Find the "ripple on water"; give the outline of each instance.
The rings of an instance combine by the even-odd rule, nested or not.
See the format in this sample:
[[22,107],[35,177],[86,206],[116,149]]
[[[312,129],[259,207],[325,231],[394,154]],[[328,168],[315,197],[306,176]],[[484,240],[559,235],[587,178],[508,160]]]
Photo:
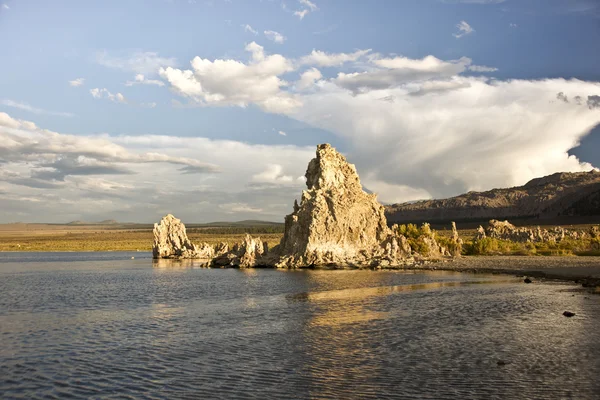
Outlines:
[[[359,271],[245,271],[184,268],[154,268],[148,260],[95,260],[45,263],[0,264],[0,391],[4,397],[43,398],[316,398],[347,399],[412,398],[439,399],[512,398],[537,399],[560,398],[597,399],[600,391],[600,297],[564,291],[569,286],[544,284],[524,285],[511,278],[449,273],[411,273]],[[566,308],[578,314],[569,320],[561,315]]]

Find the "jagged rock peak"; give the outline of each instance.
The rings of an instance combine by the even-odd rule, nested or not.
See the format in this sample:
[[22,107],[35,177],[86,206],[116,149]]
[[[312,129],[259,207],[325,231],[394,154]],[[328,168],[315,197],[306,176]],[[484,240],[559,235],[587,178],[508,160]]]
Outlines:
[[[303,192],[300,204],[295,204],[293,213],[285,217],[285,232],[279,248],[282,258],[277,266],[290,267],[333,264],[340,265],[367,265],[386,256],[391,264],[406,256],[404,249],[399,245],[401,238],[392,239],[394,235],[388,227],[384,212],[383,206],[377,202],[376,195],[364,192],[354,165],[348,163],[346,159],[327,143],[317,146],[316,157],[310,161],[306,174],[308,190]],[[386,254],[386,244],[390,249],[394,254]]]
[[346,158],[335,150],[330,144],[325,143],[317,146],[316,157],[310,161],[305,176],[308,189],[319,189],[330,190],[343,188],[347,190],[358,190],[362,191],[362,187],[355,166],[347,162]]

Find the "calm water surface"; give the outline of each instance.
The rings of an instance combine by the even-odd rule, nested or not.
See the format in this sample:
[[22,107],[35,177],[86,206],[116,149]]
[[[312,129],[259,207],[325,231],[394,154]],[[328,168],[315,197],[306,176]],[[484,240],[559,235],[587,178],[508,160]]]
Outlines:
[[[193,263],[153,264],[149,253],[0,253],[0,398],[241,398],[358,399],[381,398],[469,399],[600,399],[600,297],[575,291],[576,286],[567,284],[524,284],[512,277],[420,272],[229,270],[195,268]],[[573,319],[561,316],[566,309],[578,313]]]

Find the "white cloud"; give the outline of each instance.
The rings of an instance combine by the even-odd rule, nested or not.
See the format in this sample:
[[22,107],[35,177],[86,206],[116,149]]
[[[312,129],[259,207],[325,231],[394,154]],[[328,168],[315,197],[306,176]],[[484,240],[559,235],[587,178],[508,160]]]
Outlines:
[[219,205],[219,208],[229,214],[248,213],[260,213],[264,210],[261,208],[249,206],[248,204],[244,203],[228,203]]
[[515,23],[511,23],[510,22],[509,27],[513,28],[517,28],[519,26]]
[[468,67],[469,70],[475,72],[479,72],[483,73],[490,72],[494,72],[498,71],[498,68],[492,67],[482,66],[472,65]]
[[250,26],[249,24],[246,24],[241,26],[243,27],[245,32],[249,32],[255,35],[258,35],[258,31],[257,31]]
[[85,79],[83,78],[76,78],[76,79],[69,81],[69,85],[73,87],[78,87],[83,85],[85,81]]
[[282,136],[287,136],[287,133],[285,131],[280,130],[279,129],[278,134]]
[[313,49],[310,54],[301,58],[299,63],[310,65],[316,65],[326,67],[340,66],[341,65],[348,62],[354,62],[371,52],[371,49],[363,50],[358,50],[352,53],[326,53],[326,52]]
[[[302,10],[298,10],[294,12],[294,15],[299,17],[300,20],[304,19],[305,16],[311,12],[314,12],[318,10],[318,9],[317,5],[309,0],[299,0],[299,3],[304,7]],[[285,10],[285,6],[282,2],[282,5]]]
[[5,106],[19,109],[30,112],[36,114],[51,115],[55,116],[68,117],[73,117],[74,114],[67,112],[60,112],[50,111],[34,107],[26,103],[15,101],[8,99],[2,99],[0,103]]
[[313,12],[317,10],[318,10],[318,8],[315,4],[308,0],[299,0],[300,4],[304,5],[304,6],[308,7],[309,10]]
[[176,59],[161,57],[155,52],[147,52],[137,51],[127,55],[114,56],[105,51],[96,53],[96,61],[97,63],[106,67],[147,75],[153,75],[157,73],[159,69],[167,67],[174,67],[176,64]]
[[[472,65],[472,59],[442,60],[430,55],[418,60],[400,56],[385,57],[375,53],[363,60],[364,53],[349,57],[314,51],[308,56],[292,61],[278,55],[265,55],[262,47],[252,42],[247,48],[253,59],[247,64],[231,60],[193,60],[194,71],[180,71],[169,79],[174,89],[189,97],[197,97],[206,105],[238,105],[257,104],[266,111],[280,113],[338,136],[348,150],[350,160],[356,163],[366,187],[381,191],[382,202],[451,196],[468,191],[520,185],[530,179],[560,171],[584,171],[593,167],[567,154],[600,120],[600,83],[558,79],[535,81],[516,80],[500,81],[480,76],[465,76],[465,72],[493,72],[491,67]],[[335,78],[325,79],[316,68],[303,71],[293,85],[281,82],[281,75],[296,72],[305,64],[337,66],[346,62],[359,71],[354,73],[339,72]],[[261,105],[266,94],[257,95],[245,89],[263,80],[276,83],[265,97],[293,98],[294,106],[274,109]],[[253,175],[253,182],[263,184],[287,181],[297,175],[271,166]],[[578,102],[554,101],[559,91]],[[272,165],[284,165],[273,161]]]
[[183,137],[148,135],[127,136],[95,135],[68,135],[41,129],[31,122],[18,120],[0,112],[0,156],[4,161],[0,176],[0,222],[6,222],[18,214],[20,220],[31,221],[63,222],[79,219],[92,221],[112,218],[124,221],[154,222],[170,211],[187,222],[205,222],[219,220],[238,220],[250,217],[278,221],[292,209],[293,201],[301,192],[305,182],[290,178],[303,174],[309,161],[314,155],[314,147],[252,145],[240,142],[193,137]]
[[151,102],[147,103],[141,103],[140,106],[146,108],[154,108],[158,105],[157,104],[156,102]]
[[93,97],[98,99],[105,98],[111,101],[119,103],[127,103],[127,100],[125,98],[120,92],[115,94],[111,93],[108,89],[104,88],[100,89],[101,88],[92,88],[94,89],[90,89],[90,93]]
[[138,74],[134,77],[134,81],[127,81],[124,86],[131,86],[139,84],[148,85],[164,86],[165,85],[163,81],[151,79],[147,79],[143,74]]
[[[552,101],[560,90],[573,95],[600,91],[600,84],[561,79],[538,81],[515,80],[503,82],[471,77],[463,77],[453,84],[456,88],[427,87],[431,82],[417,82],[398,87],[367,91],[355,96],[329,82],[321,90],[302,96],[303,106],[291,116],[311,125],[334,133],[344,140],[349,149],[349,159],[356,163],[366,187],[372,187],[371,179],[390,185],[397,185],[413,188],[415,197],[401,199],[407,201],[427,197],[445,197],[470,191],[520,185],[533,178],[561,171],[589,171],[593,166],[567,154],[600,120],[600,109],[590,110],[583,105]],[[422,86],[424,90],[423,95],[413,96],[414,88]],[[398,196],[382,197],[382,201],[399,201]],[[379,100],[392,95],[395,101],[387,102]]]
[[6,4],[2,4],[2,8],[6,10],[8,10],[11,8]]
[[464,20],[459,23],[455,26],[457,27],[459,31],[458,33],[455,33],[452,35],[458,39],[470,34],[471,34],[476,31]]
[[265,170],[257,174],[253,175],[252,179],[254,182],[276,184],[283,184],[294,183],[294,178],[290,175],[286,175],[283,173],[283,169],[282,165],[276,164],[269,164]]
[[447,78],[457,75],[465,71],[472,61],[471,59],[464,57],[458,60],[447,61],[443,61],[432,56],[428,56],[424,58],[415,60],[402,57],[375,59],[372,62],[380,68],[373,68],[367,71],[352,73],[339,73],[333,81],[339,86],[352,91],[354,93],[379,89],[392,88],[412,82],[432,79]]
[[281,55],[265,55],[263,47],[253,42],[246,46],[246,50],[251,53],[251,61],[247,64],[234,60],[218,60],[213,61],[196,57],[191,61],[192,70],[181,70],[172,68],[160,69],[160,75],[170,83],[175,91],[194,100],[199,104],[210,105],[222,105],[226,106],[235,105],[245,107],[250,104],[256,104],[267,112],[284,113],[289,112],[300,105],[295,96],[282,90],[288,83],[278,76],[293,70],[293,64]]
[[314,86],[315,82],[316,82],[322,78],[321,72],[317,69],[313,67],[301,74],[300,79],[296,83],[296,88],[300,90],[305,90],[310,88]]
[[277,43],[283,43],[286,39],[286,37],[275,31],[268,30],[264,31],[264,36],[265,34],[266,38]]
[[307,9],[302,9],[304,10],[299,10],[294,12],[294,15],[298,16],[301,21],[309,12],[309,10]]

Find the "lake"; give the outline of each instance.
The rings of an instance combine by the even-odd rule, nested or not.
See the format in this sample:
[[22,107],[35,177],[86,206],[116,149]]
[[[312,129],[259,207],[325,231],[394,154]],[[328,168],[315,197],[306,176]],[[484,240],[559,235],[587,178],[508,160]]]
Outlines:
[[[564,399],[600,399],[600,297],[579,291],[577,285],[564,283],[523,283],[522,278],[444,272],[335,270],[202,269],[189,262],[152,262],[150,253],[109,252],[105,253],[0,253],[0,398],[77,398],[370,399]],[[565,309],[578,313],[573,319],[562,316]]]

